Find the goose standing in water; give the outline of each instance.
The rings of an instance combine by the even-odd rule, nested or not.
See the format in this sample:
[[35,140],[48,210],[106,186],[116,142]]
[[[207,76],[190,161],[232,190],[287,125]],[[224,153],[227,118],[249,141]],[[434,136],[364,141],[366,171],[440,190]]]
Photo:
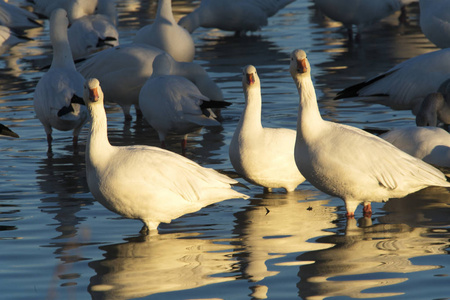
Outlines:
[[264,128],[261,123],[261,109],[262,105],[260,80],[255,67],[251,65],[247,65],[243,71],[242,84],[244,92],[246,105],[240,119],[235,131],[229,147],[229,154],[230,160],[236,172],[250,182],[264,187],[267,191],[271,192],[273,188],[283,188],[289,192],[294,191],[298,185],[305,180],[295,164],[294,153],[296,134],[295,130],[284,128]]
[[268,24],[268,18],[276,14],[279,10],[295,0],[202,0],[199,7],[184,17],[180,19],[179,24],[191,33],[199,27],[212,28],[216,28],[227,31],[234,31],[237,35],[245,33],[247,31],[256,31]]
[[210,204],[233,198],[247,198],[249,197],[232,189],[232,185],[238,182],[212,169],[205,168],[182,156],[157,147],[145,146],[112,146],[109,142],[107,132],[107,121],[102,90],[98,79],[90,79],[85,82],[83,99],[87,106],[91,119],[90,129],[86,149],[87,180],[90,191],[103,206],[116,213],[128,218],[141,220],[144,224],[141,232],[147,234],[152,230],[156,230],[160,222],[166,223],[185,214],[195,212]]
[[186,152],[187,134],[204,126],[219,126],[221,125],[211,108],[222,108],[231,104],[231,103],[223,101],[214,101],[202,94],[194,83],[185,77],[176,75],[171,75],[171,70],[170,66],[173,59],[166,53],[162,53],[155,58],[153,62],[153,73],[142,87],[139,96],[139,105],[145,118],[148,122],[158,133],[162,148],[166,148],[165,140],[168,133],[171,132],[184,135],[181,145],[183,156]]
[[400,198],[429,186],[435,186],[450,187],[450,184],[443,173],[425,162],[406,153],[380,138],[354,127],[323,120],[320,114],[311,75],[311,68],[305,52],[298,49],[292,52],[290,59],[290,72],[298,89],[300,99],[297,124],[297,135],[295,149],[295,160],[300,171],[305,178],[318,189],[328,194],[344,199],[348,217],[353,217],[355,209],[360,203],[364,203],[364,211],[366,215],[371,213],[371,202],[380,202],[393,198]]
[[[43,125],[47,136],[48,148],[48,152],[52,152],[52,128],[63,131],[73,130],[73,147],[77,148],[78,136],[82,127],[87,120],[88,115],[86,107],[80,105],[75,103],[71,105],[71,99],[75,97],[81,98],[83,94],[83,88],[84,78],[76,69],[73,60],[67,34],[68,20],[66,11],[63,9],[57,9],[52,12],[50,20],[50,37],[53,48],[53,57],[51,65],[47,73],[43,75],[37,84],[34,94],[34,109],[37,116]],[[67,108],[64,114],[59,111],[65,107]]]

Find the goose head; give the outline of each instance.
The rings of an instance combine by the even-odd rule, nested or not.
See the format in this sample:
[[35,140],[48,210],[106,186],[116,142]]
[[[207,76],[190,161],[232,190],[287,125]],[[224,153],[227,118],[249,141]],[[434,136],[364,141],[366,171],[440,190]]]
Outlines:
[[442,83],[437,92],[428,94],[424,99],[421,104],[420,108],[416,116],[416,126],[432,126],[436,127],[440,121],[446,124],[450,124],[450,79],[449,79]]
[[252,65],[248,65],[243,69],[242,84],[244,90],[248,90],[249,88],[258,87],[260,86],[260,83],[256,68]]
[[291,53],[290,60],[290,68],[289,68],[291,75],[296,81],[300,79],[301,77],[310,76],[310,72],[311,70],[309,62],[306,55],[305,51],[300,49],[296,49]]
[[84,88],[83,99],[85,103],[88,107],[92,107],[100,105],[103,107],[103,94],[102,89],[101,89],[99,80],[95,78],[91,78],[87,80],[86,80],[84,84]]

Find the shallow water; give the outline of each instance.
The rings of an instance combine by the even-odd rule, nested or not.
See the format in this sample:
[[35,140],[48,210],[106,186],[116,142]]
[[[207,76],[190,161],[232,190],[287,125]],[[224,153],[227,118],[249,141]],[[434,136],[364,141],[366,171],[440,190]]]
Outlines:
[[[248,200],[233,199],[219,203],[160,226],[160,235],[139,237],[140,222],[122,218],[108,211],[94,200],[85,183],[84,146],[88,127],[83,128],[79,153],[73,153],[70,132],[54,132],[53,156],[48,156],[44,130],[34,114],[32,101],[34,88],[51,56],[48,34],[48,21],[43,28],[25,31],[34,40],[17,46],[0,58],[0,121],[19,134],[21,139],[0,138],[0,242],[1,252],[0,287],[2,299],[216,299],[313,299],[334,298],[444,299],[450,295],[450,262],[448,254],[450,233],[450,192],[445,189],[428,189],[402,199],[373,204],[373,218],[362,218],[361,207],[356,210],[356,220],[346,220],[343,201],[320,192],[307,182],[300,185],[297,191],[287,194],[280,190],[265,195],[262,189],[237,178],[250,189],[237,188],[252,197]],[[409,24],[399,25],[396,14],[369,28],[360,44],[347,45],[345,32],[338,24],[325,19],[308,0],[297,0],[278,13],[261,32],[242,38],[234,38],[232,34],[215,30],[198,29],[193,35],[197,46],[196,61],[205,67],[223,90],[226,99],[234,104],[224,111],[223,128],[202,130],[189,138],[187,156],[204,166],[231,173],[233,169],[228,158],[228,147],[244,103],[241,82],[241,68],[248,64],[256,65],[262,82],[264,126],[295,128],[298,100],[297,92],[287,71],[289,53],[297,47],[306,50],[310,60],[320,108],[324,118],[363,128],[368,127],[386,129],[414,124],[414,116],[408,111],[393,111],[383,106],[351,101],[332,101],[337,91],[361,80],[384,71],[404,60],[436,49],[419,31],[417,5],[408,6]],[[144,121],[124,124],[122,112],[115,106],[107,108],[110,141],[116,145],[142,144],[159,145],[157,135]],[[138,28],[153,21],[157,1],[120,0],[118,4],[121,44],[129,42]],[[193,9],[198,2],[174,0],[174,12],[177,19]],[[172,137],[168,142],[169,149],[179,153],[179,137]]]

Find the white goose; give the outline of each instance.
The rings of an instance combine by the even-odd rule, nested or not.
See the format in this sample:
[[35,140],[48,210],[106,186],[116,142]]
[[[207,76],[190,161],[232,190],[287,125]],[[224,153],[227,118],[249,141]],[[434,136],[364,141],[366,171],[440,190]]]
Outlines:
[[159,0],[157,12],[154,22],[141,28],[136,34],[134,41],[136,43],[144,43],[162,49],[171,55],[175,60],[183,62],[192,62],[195,54],[195,47],[194,42],[189,32],[182,27],[178,25],[173,16],[171,0]]
[[202,0],[199,7],[184,17],[180,19],[179,24],[185,28],[191,33],[199,27],[212,28],[216,28],[227,31],[233,31],[237,34],[249,31],[257,31],[268,23],[267,19],[276,14],[279,10],[295,0]]
[[116,19],[115,3],[111,0],[105,0],[98,3],[103,5],[99,7],[99,11],[95,14],[88,14],[89,9],[86,9],[86,0],[73,0],[70,5],[68,12],[71,25],[68,30],[68,37],[74,59],[78,59],[102,50],[119,45],[119,34],[114,24]]
[[19,29],[25,29],[38,27],[43,26],[37,22],[38,16],[35,14],[19,7],[8,3],[3,0],[0,0],[0,25],[6,26],[10,28]]
[[446,0],[419,0],[420,10],[420,26],[422,31],[427,38],[439,48],[446,48],[450,47],[450,2]]
[[317,6],[325,15],[334,20],[342,23],[348,30],[349,39],[353,40],[353,33],[352,26],[356,25],[357,29],[356,40],[360,39],[361,32],[363,27],[379,21],[401,9],[402,5],[401,0],[348,0],[344,1],[336,0],[314,0]]
[[399,110],[411,110],[415,115],[419,111],[422,101],[429,93],[436,92],[444,81],[450,78],[450,48],[419,55],[401,63],[387,71],[375,77],[349,87],[339,92],[335,98],[337,99],[357,97],[361,100],[381,104]]
[[155,147],[147,146],[112,146],[109,142],[107,132],[107,121],[100,84],[97,79],[88,79],[84,87],[84,100],[87,106],[91,119],[90,130],[86,150],[87,181],[90,191],[103,206],[116,213],[128,218],[140,220],[145,224],[141,232],[147,233],[151,230],[156,230],[160,222],[168,223],[172,220],[185,214],[195,212],[210,204],[232,198],[248,198],[247,196],[231,189],[231,185],[238,182],[212,169],[205,168],[192,161],[172,152]]
[[295,163],[294,154],[294,150],[296,135],[296,131],[284,128],[263,128],[261,122],[261,108],[262,106],[260,80],[258,76],[256,68],[251,65],[244,67],[242,81],[246,104],[245,107],[235,131],[229,147],[229,154],[230,160],[236,172],[250,182],[262,186],[270,192],[274,188],[283,188],[289,192],[294,191],[298,185],[305,180],[299,171]]
[[380,138],[357,128],[322,120],[319,110],[315,92],[311,77],[310,65],[303,50],[296,50],[291,53],[290,72],[298,89],[300,99],[297,126],[297,136],[295,148],[295,160],[300,171],[310,183],[320,190],[328,194],[344,199],[348,217],[352,217],[358,204],[364,203],[364,214],[371,213],[370,202],[379,202],[393,198],[399,198],[429,186],[437,186],[450,187],[450,183],[440,171],[419,159],[413,157]]
[[[50,37],[53,48],[53,58],[51,66],[47,73],[44,74],[37,84],[34,94],[34,109],[37,116],[43,125],[47,135],[48,147],[48,151],[51,152],[52,136],[52,128],[64,131],[73,130],[73,146],[77,147],[78,136],[83,125],[87,120],[88,114],[86,108],[76,104],[70,105],[72,97],[82,97],[83,93],[83,85],[84,79],[82,75],[77,72],[72,57],[67,35],[68,20],[66,11],[62,9],[57,9],[52,12],[50,20]],[[69,107],[70,111],[63,115],[59,116],[59,111],[64,107]]]
[[[139,93],[141,88],[153,72],[153,59],[164,51],[160,49],[144,44],[130,43],[132,44],[122,45],[96,53],[79,66],[80,73],[87,78],[93,77],[100,80],[108,101],[119,104],[123,110],[124,114],[126,120],[131,120],[130,107],[134,105],[139,116],[140,113],[139,104]],[[184,76],[196,84],[202,94],[211,99],[220,101],[223,100],[223,95],[220,89],[201,66],[193,62],[178,62],[170,58],[170,65],[167,65],[168,74]]]
[[407,127],[394,129],[384,134],[380,135],[380,137],[389,142],[398,148],[413,156],[433,165],[443,167],[450,167],[450,134],[443,129],[436,127],[417,127],[411,126]]
[[220,126],[220,123],[216,120],[216,116],[211,109],[213,107],[224,107],[231,103],[220,101],[213,101],[201,93],[195,84],[183,76],[171,75],[170,65],[173,60],[167,53],[162,53],[155,58],[153,62],[153,73],[140,90],[139,99],[139,105],[145,118],[149,123],[158,133],[162,148],[166,148],[165,140],[168,133],[171,132],[184,135],[182,142],[182,153],[185,154],[187,139],[187,134],[203,126]]

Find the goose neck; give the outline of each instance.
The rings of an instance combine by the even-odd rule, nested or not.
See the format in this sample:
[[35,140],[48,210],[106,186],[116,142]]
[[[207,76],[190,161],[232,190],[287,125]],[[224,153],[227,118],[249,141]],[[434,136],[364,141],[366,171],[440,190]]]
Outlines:
[[104,109],[96,109],[90,105],[88,108],[90,115],[90,121],[91,121],[89,134],[87,143],[86,156],[86,160],[92,165],[97,165],[102,163],[102,161],[106,161],[108,157],[107,155],[111,150],[113,148],[109,142],[108,138],[107,129],[107,121],[106,114]]
[[175,22],[174,19],[172,11],[172,5],[171,0],[159,0],[158,2],[158,6],[156,18],[162,18],[170,20],[174,22]]
[[310,76],[298,76],[295,81],[296,81],[299,95],[300,97],[298,114],[297,127],[300,134],[304,134],[313,132],[317,130],[319,125],[323,122],[318,106],[315,90]]
[[240,121],[242,122],[242,126],[248,126],[252,128],[262,128],[261,119],[261,109],[262,111],[261,95],[260,91],[256,88],[252,88],[245,91],[245,98],[246,104],[241,117]]
[[53,53],[52,66],[61,67],[67,67],[75,69],[75,65],[73,61],[73,57],[71,51],[70,45],[68,40],[67,29],[63,27],[54,26],[53,30],[51,32],[51,41],[53,49]]

